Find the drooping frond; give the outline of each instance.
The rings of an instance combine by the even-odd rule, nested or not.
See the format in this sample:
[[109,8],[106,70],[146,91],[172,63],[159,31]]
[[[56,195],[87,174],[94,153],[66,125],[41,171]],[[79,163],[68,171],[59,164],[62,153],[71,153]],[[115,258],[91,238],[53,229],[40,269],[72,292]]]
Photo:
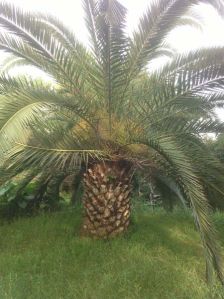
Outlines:
[[[84,73],[86,73],[91,63],[90,59],[85,49],[68,30],[63,30],[63,26],[56,19],[52,17],[47,18],[46,16],[40,15],[39,16],[25,12],[9,4],[0,4],[0,23],[7,32],[2,32],[0,36],[0,48],[8,52],[21,57],[52,76],[57,82],[64,86],[72,92],[79,87],[79,93],[83,84],[80,80]],[[71,52],[71,47],[73,48]]]
[[204,67],[210,65],[219,65],[223,64],[223,52],[224,48],[223,47],[219,47],[215,46],[217,47],[205,48],[199,49],[185,53],[181,53],[181,54],[176,53],[171,60],[166,63],[160,68],[152,72],[158,75],[160,75],[159,74],[169,78],[173,76],[180,71],[184,69],[192,69],[195,67]]
[[174,138],[164,136],[159,138],[154,139],[149,137],[148,141],[144,142],[147,144],[164,157],[166,161],[171,168],[175,170],[176,175],[178,183],[181,187],[185,196],[187,197],[191,204],[197,227],[198,227],[204,247],[207,260],[210,266],[210,271],[212,266],[214,267],[220,280],[224,283],[223,271],[219,247],[216,243],[216,235],[211,222],[210,215],[210,208],[204,193],[203,187],[200,181],[200,177],[197,176],[197,171],[190,161],[190,157],[186,154],[182,143],[181,147],[176,144]]
[[0,123],[1,149],[4,151],[11,147],[11,143],[19,140],[25,143],[30,134],[30,126],[27,125],[38,117],[42,121],[52,113],[52,107],[57,110],[61,110],[61,106],[64,110],[68,109],[73,117],[73,123],[79,119],[84,121],[91,127],[93,127],[93,111],[90,113],[87,103],[80,101],[80,98],[64,94],[58,90],[53,88],[53,86],[44,84],[41,80],[34,81],[25,77],[15,78],[1,76],[0,79]]
[[39,22],[44,24],[43,25],[45,29],[46,28],[53,36],[55,38],[66,48],[70,49],[70,50],[75,52],[77,48],[80,48],[80,50],[84,50],[83,45],[79,42],[77,40],[74,33],[68,28],[58,19],[55,17],[51,15],[44,14],[40,14],[38,17]]
[[8,73],[11,70],[20,66],[22,66],[31,65],[26,60],[20,57],[19,57],[13,55],[9,55],[11,56],[7,56],[3,61],[0,66],[0,74]]
[[155,172],[153,175],[153,177],[157,184],[159,183],[159,187],[161,187],[161,184],[166,186],[166,189],[171,190],[172,194],[176,195],[179,200],[180,200],[184,207],[185,209],[187,206],[187,199],[185,195],[185,193],[184,195],[181,189],[181,186],[178,185],[178,182],[177,182],[173,179],[172,178],[165,175],[161,172]]
[[92,160],[96,160],[101,161],[106,158],[105,153],[99,150],[94,149],[84,150],[80,150],[56,148],[45,148],[30,146],[31,145],[17,143],[17,145],[8,153],[8,157],[10,157],[11,163],[9,168],[17,169],[22,162],[25,168],[36,167],[43,170],[55,169],[55,170],[60,171],[70,170],[71,171],[76,169],[81,166],[82,163],[87,164]]
[[140,20],[138,28],[133,34],[133,37],[131,41],[130,51],[128,60],[129,62],[129,68],[127,72],[127,84],[129,84],[130,80],[135,77],[137,73],[147,66],[148,62],[157,56],[157,52],[163,44],[166,37],[171,30],[177,26],[182,25],[195,25],[194,19],[191,23],[189,18],[180,18],[186,14],[189,8],[196,4],[203,3],[207,3],[212,5],[216,8],[219,7],[219,11],[224,8],[223,3],[218,0],[214,0],[211,4],[209,0],[196,0],[192,1],[184,0],[170,0],[166,1],[162,0],[157,1],[153,1],[146,12]]

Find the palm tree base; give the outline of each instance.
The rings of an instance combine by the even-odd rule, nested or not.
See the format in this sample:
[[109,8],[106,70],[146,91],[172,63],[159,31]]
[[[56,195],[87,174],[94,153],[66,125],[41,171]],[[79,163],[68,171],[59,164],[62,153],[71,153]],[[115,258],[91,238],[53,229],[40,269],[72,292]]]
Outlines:
[[107,161],[109,162],[97,163],[90,166],[84,175],[84,185],[85,189],[84,198],[85,216],[83,226],[83,232],[87,235],[99,238],[107,238],[116,236],[127,230],[130,222],[130,193],[131,189],[130,178],[130,165],[123,161]]

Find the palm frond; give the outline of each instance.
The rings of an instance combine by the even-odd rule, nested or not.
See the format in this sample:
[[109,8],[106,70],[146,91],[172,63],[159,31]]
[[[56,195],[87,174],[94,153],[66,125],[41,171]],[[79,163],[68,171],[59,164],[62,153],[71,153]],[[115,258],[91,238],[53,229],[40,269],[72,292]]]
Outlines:
[[57,40],[66,48],[70,49],[70,50],[75,52],[77,48],[79,48],[84,51],[83,46],[78,40],[77,40],[73,31],[72,31],[68,28],[58,19],[54,16],[45,14],[38,14],[38,21],[43,24],[44,28],[46,28],[54,37]]
[[183,53],[179,54],[177,52],[174,56],[173,54],[173,59],[169,61],[160,68],[154,71],[154,74],[161,75],[165,77],[171,78],[173,76],[177,73],[180,72],[185,69],[192,69],[196,66],[197,67],[201,67],[203,68],[210,65],[219,65],[223,64],[223,54],[224,48],[220,46],[219,47],[215,47],[198,49],[198,50],[191,51],[187,53]]
[[31,64],[23,58],[14,56],[15,55],[9,55],[11,56],[7,56],[3,61],[0,66],[0,70],[1,74],[7,73],[11,71],[11,70],[16,68],[20,66],[24,66],[29,65]]
[[[69,88],[70,92],[78,89],[79,81],[83,72],[87,72],[88,68],[87,68],[89,57],[85,49],[75,38],[69,30],[64,30],[64,27],[53,17],[47,17],[26,12],[13,6],[14,5],[2,3],[0,6],[0,23],[7,33],[3,32],[0,38],[0,48],[1,48],[8,52],[26,59],[34,65],[53,76],[59,83]],[[74,49],[71,51],[71,46]]]
[[148,62],[150,58],[152,59],[157,50],[162,44],[167,34],[177,25],[180,20],[180,16],[182,16],[192,4],[192,3],[188,1],[169,0],[167,1],[153,1],[149,7],[146,12],[140,20],[138,30],[133,33],[133,38],[131,44],[129,57],[129,61],[130,67],[128,75],[130,78],[145,67]]
[[106,107],[109,117],[110,127],[112,127],[112,114],[116,108],[116,104],[119,100],[123,83],[125,64],[125,57],[127,52],[128,40],[124,30],[126,13],[126,9],[116,0],[111,1],[107,0],[94,1],[90,0],[83,1],[86,14],[86,19],[87,27],[89,30],[93,46],[93,51],[96,58],[101,69],[101,72],[104,83],[105,92],[104,97],[106,100]]
[[184,207],[185,208],[187,208],[187,199],[183,193],[181,187],[182,186],[178,186],[178,182],[177,182],[173,179],[170,177],[166,177],[168,176],[164,175],[160,172],[156,172],[153,174],[153,178],[161,184],[161,183],[165,185],[168,189],[172,191],[172,193],[176,195],[179,200],[180,200]]
[[0,135],[2,139],[1,147],[3,151],[7,150],[15,140],[19,140],[25,143],[30,135],[30,126],[28,126],[28,122],[35,121],[36,118],[43,120],[52,112],[52,107],[58,108],[60,110],[61,107],[70,111],[75,122],[75,117],[79,119],[83,119],[90,127],[94,128],[93,121],[93,115],[90,115],[88,111],[88,107],[77,98],[65,94],[61,94],[50,85],[47,85],[40,80],[34,81],[25,77],[13,78],[1,76],[0,79],[0,112],[1,110],[0,119]]
[[75,150],[75,149],[50,148],[46,148],[36,147],[25,144],[17,143],[17,145],[10,150],[7,154],[7,161],[10,161],[9,168],[18,169],[22,163],[25,168],[36,167],[37,169],[48,170],[52,168],[58,171],[71,171],[77,169],[77,167],[81,167],[82,162],[87,165],[89,161],[94,160],[102,161],[102,160],[106,159],[106,155],[103,151],[95,149],[82,150],[80,149]]
[[160,0],[152,2],[147,11],[140,20],[138,30],[134,32],[133,37],[131,44],[129,58],[129,68],[128,72],[127,83],[140,71],[146,66],[148,62],[154,58],[157,50],[162,46],[165,39],[168,33],[174,28],[180,25],[190,25],[198,27],[198,23],[194,19],[183,17],[187,12],[194,4],[203,3],[207,3],[212,5],[217,8],[218,7],[223,9],[223,4],[220,0],[216,0],[211,3],[207,0],[184,1],[182,0],[169,0],[167,1]]
[[196,224],[200,233],[202,242],[205,250],[205,254],[207,262],[210,266],[212,265],[216,271],[218,278],[224,283],[223,269],[221,260],[221,256],[219,247],[216,241],[216,234],[214,229],[212,223],[210,215],[210,208],[208,202],[204,193],[203,187],[200,181],[200,177],[197,176],[197,172],[191,164],[188,156],[184,153],[183,148],[177,145],[173,139],[173,138],[164,136],[156,139],[150,138],[148,140],[145,144],[149,145],[151,147],[164,157],[170,166],[175,169],[176,174],[178,178],[178,182],[182,187],[185,196],[187,197],[191,204]]

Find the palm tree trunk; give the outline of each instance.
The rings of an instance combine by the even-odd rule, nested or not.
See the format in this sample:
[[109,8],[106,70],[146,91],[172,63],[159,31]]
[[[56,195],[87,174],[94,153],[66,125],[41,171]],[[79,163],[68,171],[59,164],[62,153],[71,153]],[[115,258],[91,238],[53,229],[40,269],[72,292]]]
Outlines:
[[106,162],[96,163],[90,166],[84,175],[84,197],[85,217],[83,227],[85,234],[99,238],[106,238],[120,234],[128,229],[130,218],[130,203],[131,181],[131,165],[125,161],[108,161]]
[[71,205],[75,205],[80,198],[80,187],[83,175],[85,169],[82,167],[78,173],[74,175],[72,183],[72,190],[71,201]]
[[66,175],[65,173],[59,173],[57,174],[52,176],[52,177],[49,181],[46,191],[43,197],[43,201],[47,203],[49,205],[49,209],[51,210],[54,209],[57,204],[58,204],[60,192],[60,186]]

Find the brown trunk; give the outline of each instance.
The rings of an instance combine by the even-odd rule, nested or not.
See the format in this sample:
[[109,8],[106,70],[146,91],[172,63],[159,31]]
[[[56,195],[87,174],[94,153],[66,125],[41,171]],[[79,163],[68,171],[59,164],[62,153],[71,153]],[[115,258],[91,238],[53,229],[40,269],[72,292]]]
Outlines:
[[130,183],[131,177],[131,165],[124,161],[115,161],[113,162],[107,162],[97,163],[90,166],[84,175],[84,185],[85,191],[84,196],[85,218],[83,227],[85,234],[101,238],[106,238],[117,235],[125,231],[128,227],[130,220],[130,195],[131,187]]
[[84,168],[81,168],[81,169],[73,178],[71,186],[72,187],[71,204],[74,205],[75,205],[80,198],[80,189],[83,175],[84,171]]

